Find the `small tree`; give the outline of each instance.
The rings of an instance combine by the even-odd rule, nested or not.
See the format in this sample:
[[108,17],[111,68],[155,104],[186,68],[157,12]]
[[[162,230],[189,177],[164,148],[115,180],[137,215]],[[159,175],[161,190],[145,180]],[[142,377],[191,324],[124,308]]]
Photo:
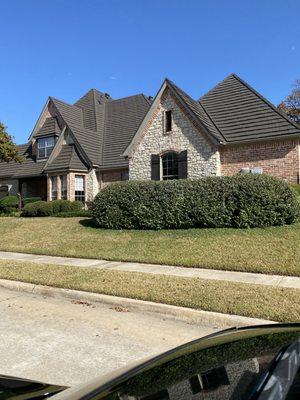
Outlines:
[[17,147],[13,141],[12,137],[6,132],[6,128],[0,121],[0,161],[11,162],[9,161],[22,162],[22,158],[19,156]]
[[292,88],[293,86],[291,93],[286,97],[284,101],[279,104],[278,108],[282,111],[287,114],[289,118],[298,123],[300,123],[300,79],[297,79],[293,85]]

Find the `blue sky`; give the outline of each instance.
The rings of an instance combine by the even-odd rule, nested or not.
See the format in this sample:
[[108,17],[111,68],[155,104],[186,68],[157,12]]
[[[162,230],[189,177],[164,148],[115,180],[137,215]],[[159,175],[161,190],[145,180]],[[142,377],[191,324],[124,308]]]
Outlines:
[[18,143],[25,143],[49,95],[72,103],[92,87],[109,93],[114,99],[142,92],[148,95],[155,95],[164,77],[168,77],[193,97],[197,98],[211,88],[230,73],[235,72],[277,105],[289,92],[293,81],[300,76],[300,27],[299,18],[300,0],[250,0],[246,1],[216,0],[111,0],[107,1],[95,0],[2,0],[0,7],[1,22],[0,27],[0,118]]

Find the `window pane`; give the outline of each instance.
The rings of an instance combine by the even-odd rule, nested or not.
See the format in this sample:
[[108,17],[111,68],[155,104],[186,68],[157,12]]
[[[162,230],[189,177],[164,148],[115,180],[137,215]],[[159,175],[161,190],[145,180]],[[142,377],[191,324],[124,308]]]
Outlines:
[[84,177],[79,175],[75,175],[75,191],[84,191]]
[[46,155],[45,148],[39,148],[38,154],[39,158],[44,158]]
[[47,147],[54,147],[54,137],[48,137],[50,138],[46,138],[45,141]]
[[47,147],[46,150],[46,156],[49,157],[53,149],[53,147]]
[[43,138],[44,139],[39,139],[38,142],[38,148],[41,149],[39,148],[44,148],[45,146],[45,139]]
[[75,175],[75,200],[78,201],[85,202],[85,195],[84,180],[84,176],[80,175]]
[[173,152],[169,152],[162,157],[163,178],[165,180],[174,179],[178,179],[178,157],[177,153]]

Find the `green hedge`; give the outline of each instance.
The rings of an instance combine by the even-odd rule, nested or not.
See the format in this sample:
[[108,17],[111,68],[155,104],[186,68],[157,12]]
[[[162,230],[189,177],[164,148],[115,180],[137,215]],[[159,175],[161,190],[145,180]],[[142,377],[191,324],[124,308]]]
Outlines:
[[91,207],[91,211],[96,224],[100,227],[115,229],[171,229],[201,227],[261,227],[273,225],[291,224],[299,218],[299,201],[295,193],[285,181],[266,175],[254,175],[248,174],[229,177],[209,177],[196,180],[161,181],[128,181],[108,186],[97,195]]
[[50,216],[62,213],[73,212],[78,212],[82,210],[83,205],[79,202],[73,202],[66,200],[56,200],[51,202],[39,201],[31,203],[25,205],[22,211],[22,217],[39,217]]
[[24,207],[27,204],[43,200],[40,198],[42,197],[27,197],[29,198],[24,198],[22,201]]
[[6,196],[0,200],[0,213],[7,214],[9,214],[17,211],[19,206],[19,198],[16,196]]
[[73,217],[90,217],[92,216],[90,211],[86,210],[79,210],[81,211],[77,211],[61,212],[60,213],[53,215],[56,217],[68,218]]
[[82,203],[77,201],[61,200],[56,200],[51,202],[53,206],[53,213],[55,214],[63,212],[77,212],[82,210],[83,206],[83,204]]

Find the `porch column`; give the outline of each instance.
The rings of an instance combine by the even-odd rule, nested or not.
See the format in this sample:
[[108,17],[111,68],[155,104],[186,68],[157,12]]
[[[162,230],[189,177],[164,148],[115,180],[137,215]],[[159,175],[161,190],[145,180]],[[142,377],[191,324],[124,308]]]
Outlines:
[[61,188],[62,184],[61,179],[61,175],[57,175],[57,199],[61,199]]
[[47,201],[51,201],[51,198],[52,186],[51,178],[48,174],[47,177]]

